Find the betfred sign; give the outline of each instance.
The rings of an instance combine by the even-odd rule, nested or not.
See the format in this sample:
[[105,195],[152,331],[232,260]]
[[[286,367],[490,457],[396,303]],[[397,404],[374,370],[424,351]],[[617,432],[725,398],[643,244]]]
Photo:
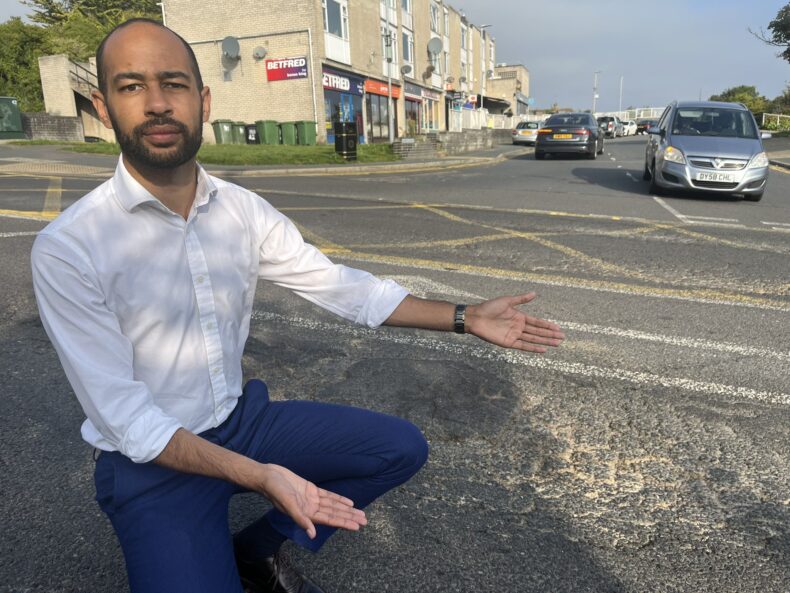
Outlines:
[[267,81],[275,81],[308,78],[307,61],[306,57],[295,57],[291,58],[266,60]]
[[323,71],[322,82],[324,90],[329,90],[361,96],[364,94],[364,83],[363,79],[344,73],[324,68]]

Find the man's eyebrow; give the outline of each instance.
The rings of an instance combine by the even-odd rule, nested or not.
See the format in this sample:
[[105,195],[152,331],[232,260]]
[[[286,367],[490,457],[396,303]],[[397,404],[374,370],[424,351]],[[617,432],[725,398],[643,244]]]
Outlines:
[[[160,71],[156,76],[158,80],[180,79],[191,80],[192,78],[189,74],[183,71]],[[117,83],[123,80],[133,80],[144,81],[145,77],[142,73],[130,71],[126,72],[118,72],[113,78],[113,82]]]

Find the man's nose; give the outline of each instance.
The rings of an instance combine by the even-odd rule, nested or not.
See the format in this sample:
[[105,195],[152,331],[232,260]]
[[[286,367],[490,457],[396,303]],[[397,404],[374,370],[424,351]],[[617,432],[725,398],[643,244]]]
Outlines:
[[157,84],[149,86],[146,93],[145,111],[146,115],[168,115],[172,113],[172,106],[171,106],[167,95]]

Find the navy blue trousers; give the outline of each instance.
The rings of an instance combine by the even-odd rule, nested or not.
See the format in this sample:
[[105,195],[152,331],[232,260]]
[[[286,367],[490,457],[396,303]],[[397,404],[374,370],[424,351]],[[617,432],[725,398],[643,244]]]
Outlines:
[[[229,498],[245,489],[222,480],[177,472],[152,463],[136,464],[118,452],[102,452],[95,468],[96,500],[108,516],[121,543],[132,593],[242,593],[234,558],[233,540],[228,523]],[[319,486],[350,498],[362,509],[378,497],[412,477],[427,460],[428,447],[424,437],[414,425],[402,419],[356,408],[304,401],[270,402],[265,384],[257,379],[248,382],[234,412],[223,424],[198,435],[212,442],[261,462],[281,465]],[[314,541],[286,515],[273,508],[264,518],[280,535],[316,552],[335,530],[318,524]]]

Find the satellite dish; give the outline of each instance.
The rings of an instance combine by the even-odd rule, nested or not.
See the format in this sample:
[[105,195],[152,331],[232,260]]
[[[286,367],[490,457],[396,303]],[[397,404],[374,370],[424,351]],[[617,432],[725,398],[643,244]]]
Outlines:
[[238,39],[232,36],[228,36],[222,40],[221,47],[224,58],[225,57],[232,60],[236,60],[240,59],[240,47]]
[[430,54],[436,55],[442,52],[443,48],[443,43],[441,39],[437,38],[432,38],[429,42],[427,48]]
[[446,82],[449,83],[453,83],[455,79],[451,76],[449,76],[446,78]]
[[467,82],[467,78],[465,76],[461,76],[459,79],[460,84],[461,83],[465,83]]
[[436,69],[434,65],[428,65],[426,69],[426,71],[428,74],[432,74]]
[[253,53],[253,58],[256,60],[261,60],[265,58],[268,52],[267,48],[260,46],[258,46],[254,48]]
[[412,66],[408,64],[406,64],[401,67],[401,73],[405,74],[409,74],[412,70]]

